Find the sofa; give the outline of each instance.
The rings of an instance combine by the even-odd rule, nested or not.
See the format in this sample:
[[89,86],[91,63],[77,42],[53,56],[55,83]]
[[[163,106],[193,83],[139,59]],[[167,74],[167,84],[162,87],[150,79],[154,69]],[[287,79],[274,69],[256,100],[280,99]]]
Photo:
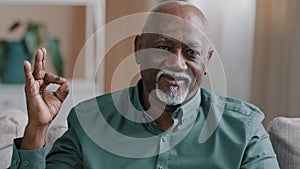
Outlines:
[[[24,130],[28,120],[27,114],[19,110],[7,110],[9,111],[0,112],[0,169],[5,169],[9,167],[11,159],[12,153],[13,139],[15,138],[22,137],[24,132]],[[51,149],[52,145],[58,137],[60,137],[67,129],[67,122],[65,121],[56,121],[54,120],[53,124],[51,124],[47,133],[46,140],[47,144],[46,145],[46,154]]]
[[[272,120],[269,124],[267,128],[269,135],[275,151],[277,155],[278,161],[281,169],[300,169],[300,143],[299,145],[300,137],[300,118],[295,118],[277,117]],[[9,110],[11,111],[0,112],[0,169],[5,169],[9,167],[11,159],[12,153],[12,147],[13,139],[22,136],[28,119],[26,113],[22,112],[19,110]],[[46,151],[48,153],[56,139],[62,135],[67,129],[67,121],[59,121],[61,122],[54,121],[51,125],[48,131],[46,139]]]
[[281,169],[299,169],[300,167],[300,143],[299,145],[300,137],[300,118],[275,117],[268,125],[267,130],[269,134],[273,147],[277,155],[278,162]]

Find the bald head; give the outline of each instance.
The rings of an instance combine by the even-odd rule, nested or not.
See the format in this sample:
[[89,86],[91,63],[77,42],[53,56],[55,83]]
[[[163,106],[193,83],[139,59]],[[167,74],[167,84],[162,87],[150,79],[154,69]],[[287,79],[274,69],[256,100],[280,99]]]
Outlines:
[[171,20],[177,20],[172,17],[168,18],[167,16],[161,17],[166,19],[158,19],[159,16],[155,15],[155,13],[157,14],[158,13],[170,15],[183,19],[185,23],[186,22],[190,24],[194,27],[195,27],[201,31],[207,36],[209,36],[208,22],[205,16],[201,10],[195,6],[189,3],[182,1],[167,1],[162,3],[157,6],[152,10],[152,14],[149,15],[147,20],[144,26],[143,32],[145,32],[145,30],[149,30],[148,27],[159,26],[162,22],[159,21],[168,22]]
[[[208,37],[208,25],[205,16],[197,7],[182,1],[168,1],[158,5],[148,17],[141,35],[137,35],[135,39],[135,52],[136,61],[140,66],[144,92],[143,91],[145,100],[149,99],[148,96],[156,92],[153,97],[170,106],[168,111],[172,112],[181,104],[191,99],[197,92],[205,74],[209,59],[211,58],[213,51],[211,47],[211,43]],[[177,80],[168,72],[174,72],[171,74],[182,73],[191,80]],[[175,87],[176,91],[172,89]]]

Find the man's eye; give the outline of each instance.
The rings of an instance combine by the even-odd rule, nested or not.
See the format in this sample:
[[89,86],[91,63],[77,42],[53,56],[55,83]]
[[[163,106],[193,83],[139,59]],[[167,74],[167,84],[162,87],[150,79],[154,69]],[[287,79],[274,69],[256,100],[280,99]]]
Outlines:
[[164,50],[170,51],[170,47],[166,46],[157,46],[156,48]]
[[188,49],[186,53],[189,54],[195,54],[195,51],[190,49],[189,51]]
[[189,49],[185,51],[185,54],[189,57],[198,57],[196,56],[200,55],[200,53],[194,50],[190,49]]

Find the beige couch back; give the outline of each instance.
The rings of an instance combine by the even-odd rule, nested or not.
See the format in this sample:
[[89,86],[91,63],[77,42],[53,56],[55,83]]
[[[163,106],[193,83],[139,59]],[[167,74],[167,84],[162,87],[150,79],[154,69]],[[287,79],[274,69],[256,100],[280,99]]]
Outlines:
[[268,131],[275,151],[277,155],[278,162],[281,169],[299,169],[300,167],[300,143],[299,145],[300,139],[300,118],[295,118],[277,117],[270,122],[268,126]]

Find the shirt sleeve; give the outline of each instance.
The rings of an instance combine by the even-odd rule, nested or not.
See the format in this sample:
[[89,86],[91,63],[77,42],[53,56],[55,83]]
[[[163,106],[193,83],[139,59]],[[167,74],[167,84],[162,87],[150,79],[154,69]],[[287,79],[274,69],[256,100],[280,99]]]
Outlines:
[[253,118],[253,119],[252,123],[248,126],[250,128],[249,141],[244,154],[243,161],[241,165],[241,169],[279,169],[279,167],[275,152],[274,152],[269,136],[261,122],[263,118],[264,117],[260,118]]
[[71,111],[68,118],[69,125],[69,129],[59,138],[55,142],[51,150],[46,157],[46,153],[45,155],[46,149],[44,145],[41,149],[31,150],[20,150],[20,146],[23,138],[15,139],[14,141],[13,150],[13,154],[10,169],[43,169],[47,168],[48,169],[76,169],[82,168],[82,164],[81,151],[80,145],[75,127],[77,126],[74,122],[74,118],[78,119],[77,118],[74,112]]
[[10,169],[45,169],[45,147],[44,145],[41,149],[31,150],[20,150],[20,146],[22,141],[22,138],[19,138],[14,140],[13,148],[13,152]]

